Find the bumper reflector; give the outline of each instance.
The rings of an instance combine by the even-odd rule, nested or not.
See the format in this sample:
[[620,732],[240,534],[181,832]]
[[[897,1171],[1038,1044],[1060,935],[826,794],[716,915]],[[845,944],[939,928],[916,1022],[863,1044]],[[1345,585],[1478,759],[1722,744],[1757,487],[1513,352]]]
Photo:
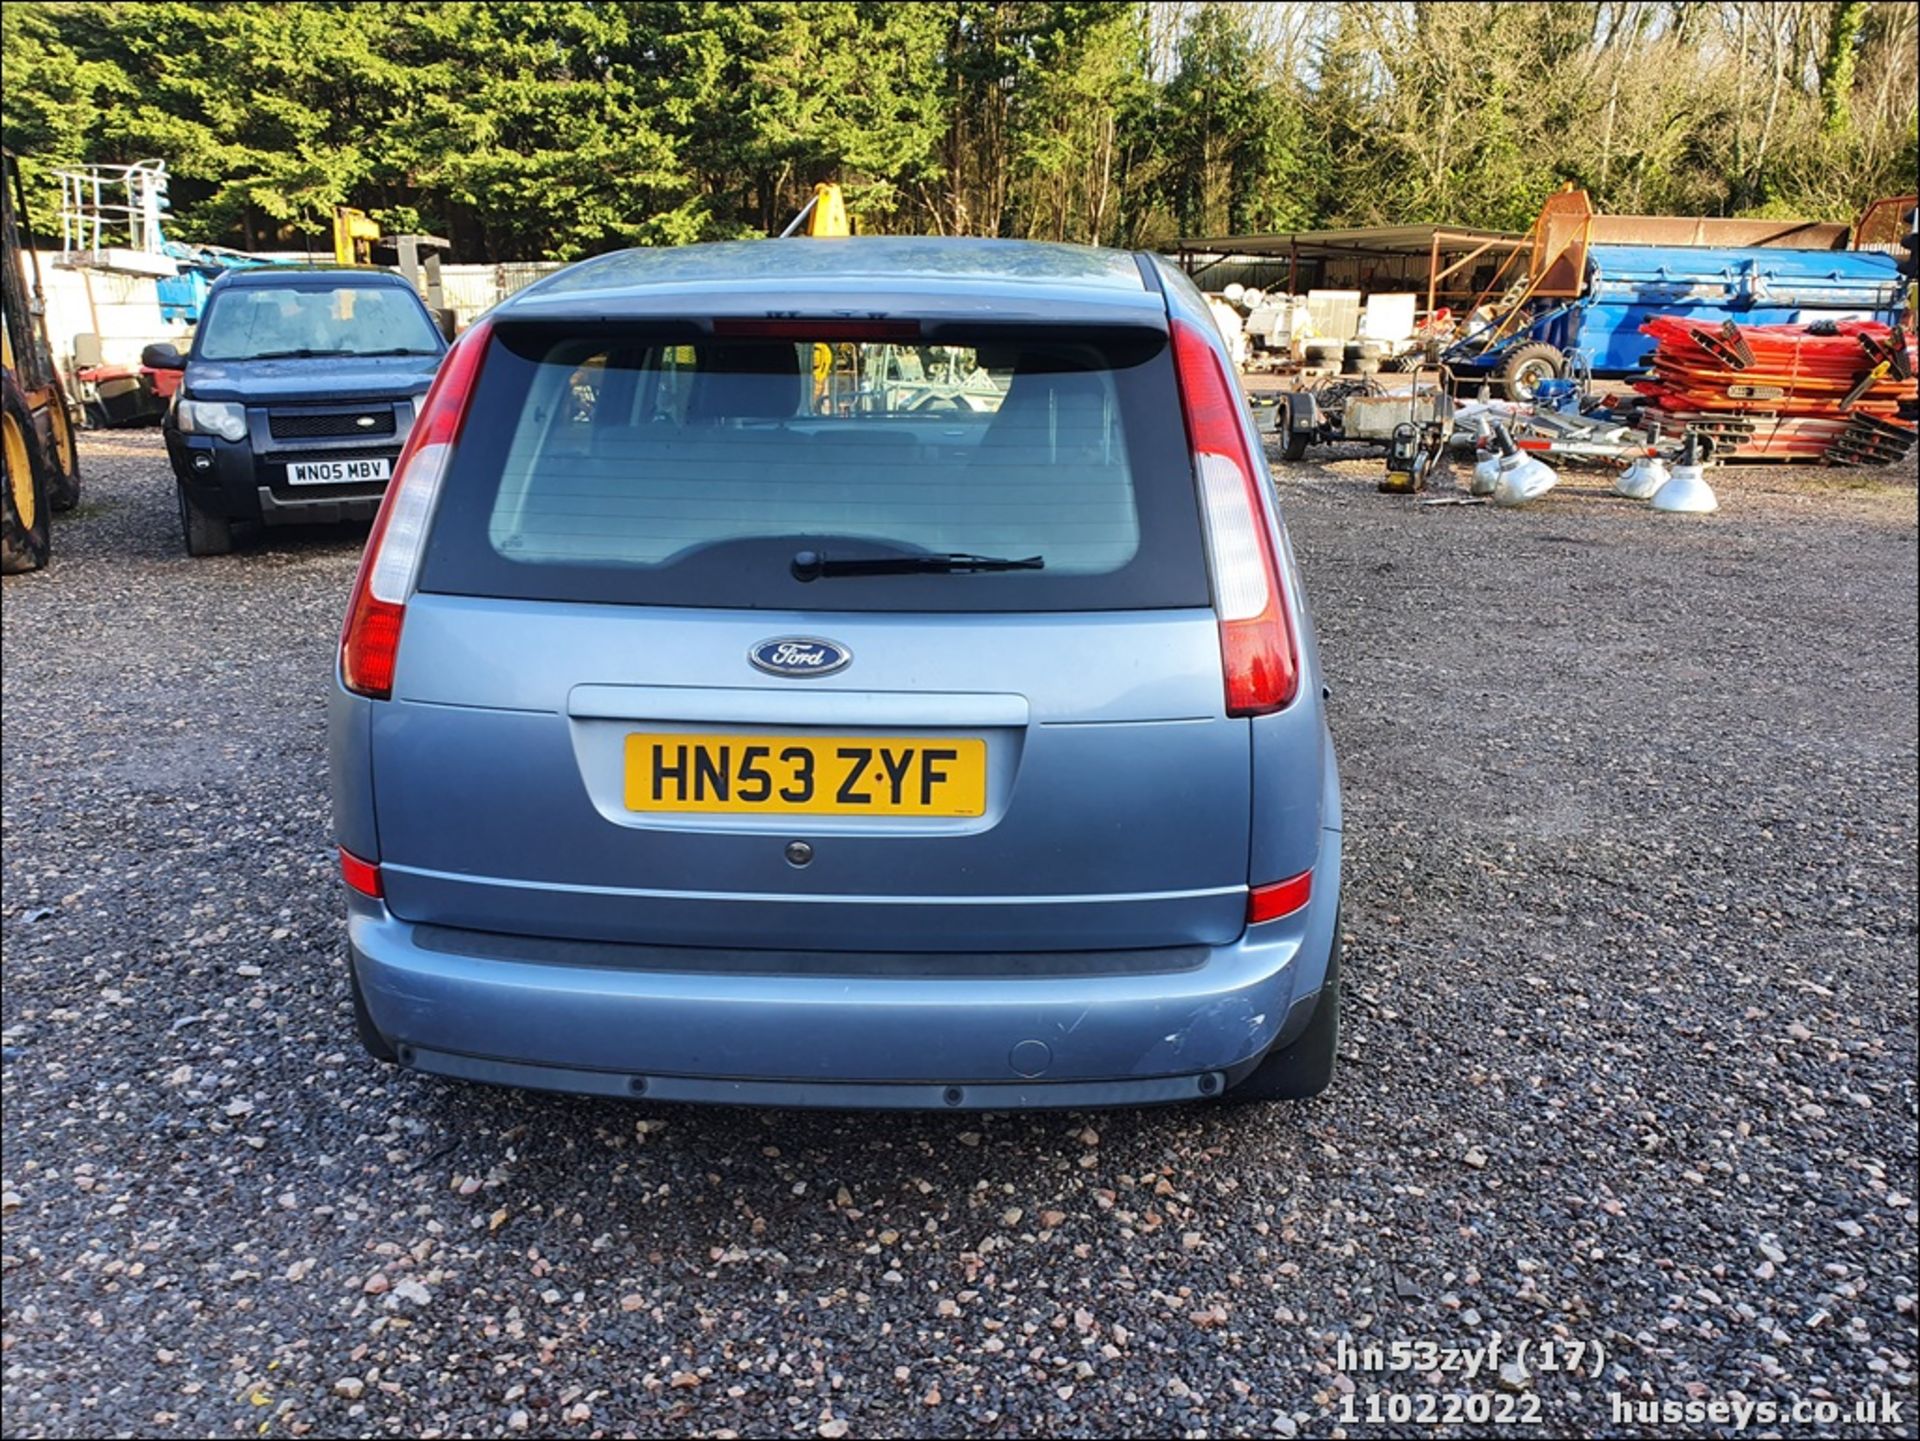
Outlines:
[[340,847],[339,854],[343,880],[349,889],[369,898],[380,899],[384,895],[379,864],[361,859]]
[[1292,878],[1270,884],[1252,887],[1249,894],[1247,919],[1250,924],[1274,920],[1296,912],[1307,905],[1311,891],[1312,872],[1308,871]]

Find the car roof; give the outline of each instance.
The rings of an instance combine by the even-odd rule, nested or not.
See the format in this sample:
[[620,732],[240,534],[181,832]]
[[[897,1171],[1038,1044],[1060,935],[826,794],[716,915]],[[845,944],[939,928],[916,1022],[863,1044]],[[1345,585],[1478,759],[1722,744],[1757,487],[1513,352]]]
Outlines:
[[980,238],[922,237],[807,238],[725,242],[626,250],[583,260],[506,298],[494,313],[500,319],[654,316],[765,315],[771,313],[884,315],[894,311],[987,320],[1024,319],[1164,321],[1165,301],[1140,260],[1129,252],[1078,245]]
[[347,281],[372,285],[391,285],[413,290],[412,286],[403,276],[384,268],[329,265],[269,265],[224,271],[215,282],[227,288],[291,286],[318,281]]

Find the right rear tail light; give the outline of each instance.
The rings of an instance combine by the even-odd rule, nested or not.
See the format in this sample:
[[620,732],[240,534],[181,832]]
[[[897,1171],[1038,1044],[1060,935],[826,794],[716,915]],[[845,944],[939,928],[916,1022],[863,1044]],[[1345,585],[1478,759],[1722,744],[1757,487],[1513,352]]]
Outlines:
[[341,637],[341,676],[346,689],[374,699],[390,699],[404,614],[437,493],[472,399],[492,329],[484,319],[465,332],[446,353],[413,425],[369,536]]
[[1228,715],[1253,716],[1282,709],[1293,700],[1299,685],[1299,666],[1277,557],[1240,416],[1238,400],[1212,344],[1199,329],[1184,320],[1172,321],[1176,368],[1199,488],[1221,640]]

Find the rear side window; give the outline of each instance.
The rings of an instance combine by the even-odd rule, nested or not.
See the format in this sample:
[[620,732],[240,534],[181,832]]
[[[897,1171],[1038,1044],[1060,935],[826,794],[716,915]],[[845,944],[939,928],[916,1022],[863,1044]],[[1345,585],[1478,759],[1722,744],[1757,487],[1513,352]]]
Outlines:
[[[503,326],[496,333],[434,523],[422,570],[421,589],[451,593],[686,606],[847,610],[1064,610],[1202,606],[1209,602],[1190,467],[1166,337],[1148,332],[1081,337],[1055,329],[1014,338],[941,336],[942,344],[821,338],[723,339]],[[1040,563],[1018,569],[951,574],[903,567],[954,555]]]

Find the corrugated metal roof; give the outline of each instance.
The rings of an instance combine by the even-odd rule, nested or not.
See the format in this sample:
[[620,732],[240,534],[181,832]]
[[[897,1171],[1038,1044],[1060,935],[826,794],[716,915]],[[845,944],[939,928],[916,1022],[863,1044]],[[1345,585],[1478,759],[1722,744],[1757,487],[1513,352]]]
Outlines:
[[1427,224],[1181,238],[1177,243],[1178,251],[1228,255],[1407,254],[1430,254],[1437,239],[1443,252],[1470,249],[1483,245],[1499,250],[1523,248],[1530,243],[1528,235],[1458,226]]
[[1707,248],[1774,248],[1829,251],[1845,249],[1850,232],[1849,224],[1792,219],[1757,219],[1714,217],[1684,217],[1596,214],[1587,221],[1587,237],[1590,244],[1634,245]]

